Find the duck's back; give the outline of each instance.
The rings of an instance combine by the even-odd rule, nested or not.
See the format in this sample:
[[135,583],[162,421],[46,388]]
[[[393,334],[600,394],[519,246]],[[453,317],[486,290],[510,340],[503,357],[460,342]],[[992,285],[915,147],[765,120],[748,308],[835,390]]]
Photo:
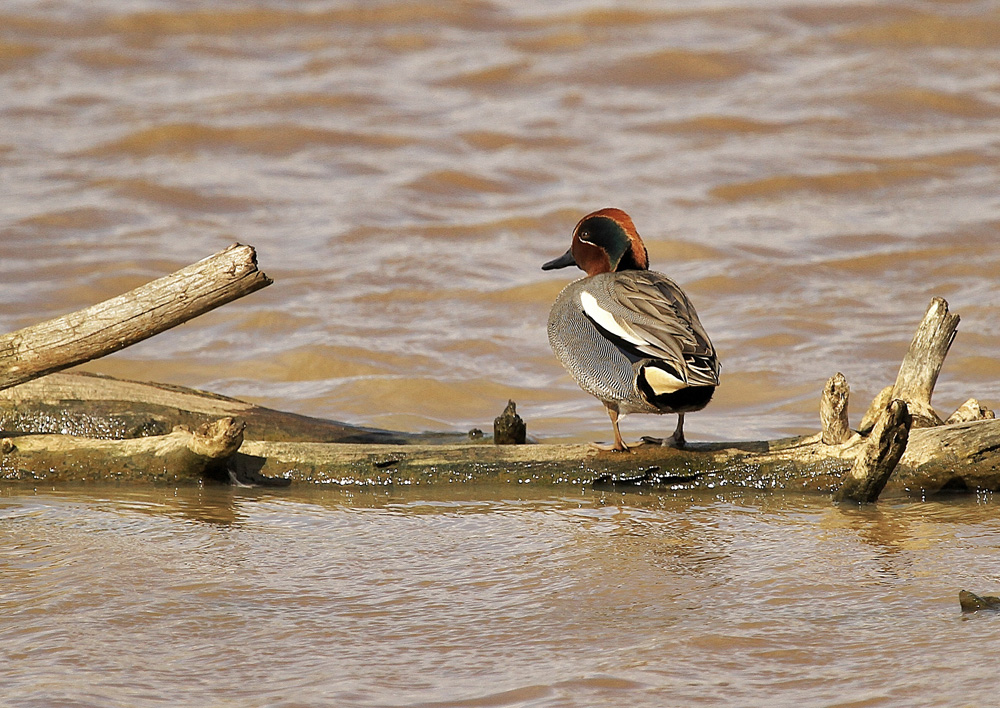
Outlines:
[[713,387],[718,384],[718,364],[713,347],[686,295],[673,281],[661,274],[646,270],[630,270],[585,277],[570,284],[560,293],[550,313],[548,324],[549,341],[558,359],[583,389],[606,403],[618,405],[623,412],[663,412],[662,406],[640,394],[635,383],[639,368],[646,363],[658,361],[677,373],[684,386]]

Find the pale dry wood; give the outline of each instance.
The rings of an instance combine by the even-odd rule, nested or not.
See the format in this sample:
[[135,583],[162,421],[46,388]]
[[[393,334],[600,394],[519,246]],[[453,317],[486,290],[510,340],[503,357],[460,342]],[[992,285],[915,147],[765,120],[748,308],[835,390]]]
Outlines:
[[[634,454],[599,452],[586,445],[544,445],[498,446],[478,444],[390,445],[303,442],[247,441],[227,462],[228,474],[238,480],[271,479],[338,485],[412,485],[485,481],[513,485],[658,484],[660,489],[687,492],[698,489],[755,489],[835,492],[858,457],[871,453],[883,436],[877,431],[866,438],[856,433],[837,445],[824,444],[822,435],[743,443],[693,443],[681,450],[650,445],[634,447]],[[925,494],[946,490],[1000,489],[1000,420],[988,419],[910,431],[908,445],[885,488],[892,491]],[[53,479],[164,479],[155,463],[127,460],[136,451],[121,442],[94,441],[92,447],[77,437],[70,457],[58,452],[36,458],[37,465],[15,467],[17,474],[40,474]],[[55,436],[28,436],[11,438],[5,444],[22,450],[37,444],[40,454]],[[215,411],[212,401],[228,400],[208,394],[199,394],[197,407]],[[912,347],[908,355],[919,358],[919,352]],[[128,388],[134,382],[116,382]],[[151,437],[143,445],[156,445]],[[891,461],[894,454],[881,455]]]
[[[236,480],[284,480],[296,483],[354,486],[391,485],[404,486],[465,483],[493,483],[519,485],[589,486],[596,483],[655,484],[663,491],[777,490],[834,493],[866,444],[859,435],[842,445],[824,446],[818,435],[745,443],[694,443],[682,450],[653,446],[637,446],[632,454],[600,452],[588,445],[534,445],[498,446],[485,444],[405,445],[247,441],[226,462]],[[5,455],[0,462],[0,474],[10,479],[44,479],[50,481],[92,481],[177,482],[197,479],[197,466],[185,466],[183,458],[168,464],[151,453],[173,448],[160,439],[191,434],[184,432],[133,440],[95,440],[53,435],[23,436],[6,439],[23,457]],[[943,490],[1000,490],[1000,420],[986,420],[911,431],[907,449],[885,487],[893,493],[930,494]],[[220,474],[205,465],[209,478]]]
[[995,418],[995,412],[985,407],[976,398],[971,398],[961,405],[945,422],[948,424],[960,423],[981,420],[991,419]]
[[893,390],[894,386],[890,385],[885,387],[876,395],[863,417],[858,429],[858,433],[865,435],[869,434],[874,426],[876,420],[880,414],[888,405],[892,398]]
[[[402,446],[246,441],[235,458],[235,464],[260,473],[304,483],[348,485],[416,485],[486,481],[506,484],[589,485],[601,480],[660,484],[660,489],[757,489],[820,492],[835,492],[858,456],[864,453],[867,439],[856,435],[843,445],[824,445],[819,435],[743,443],[692,443],[683,450],[650,445],[634,447],[632,455],[596,450],[590,445],[412,445]],[[885,487],[894,493],[931,494],[944,490],[1000,490],[1000,420],[987,420],[911,431],[906,449]]]
[[251,246],[236,244],[221,252],[169,275],[146,284],[132,291],[82,310],[5,335],[0,338],[0,389],[5,388],[115,352],[180,324],[208,311],[267,286],[273,281],[257,268],[255,252]]
[[848,406],[850,390],[847,379],[839,372],[828,380],[824,388],[820,406],[821,434],[821,441],[828,445],[836,445],[847,441],[853,434],[849,426],[848,413]]
[[931,427],[943,423],[931,405],[931,397],[945,358],[955,337],[960,319],[958,315],[949,312],[948,305],[944,298],[934,297],[915,334],[901,365],[890,398],[903,400],[907,405],[913,420],[913,427]]

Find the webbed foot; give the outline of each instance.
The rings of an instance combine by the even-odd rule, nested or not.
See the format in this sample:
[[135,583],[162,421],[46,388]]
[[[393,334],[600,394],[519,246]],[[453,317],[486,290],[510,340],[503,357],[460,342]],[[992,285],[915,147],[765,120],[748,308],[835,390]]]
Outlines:
[[592,442],[588,444],[589,446],[600,451],[621,452],[631,452],[631,449],[623,441],[620,447],[618,444],[614,445],[606,445]]

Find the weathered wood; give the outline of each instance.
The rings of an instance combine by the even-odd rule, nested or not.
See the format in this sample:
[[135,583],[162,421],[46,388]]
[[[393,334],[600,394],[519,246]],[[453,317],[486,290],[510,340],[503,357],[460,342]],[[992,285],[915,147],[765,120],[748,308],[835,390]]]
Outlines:
[[945,299],[934,297],[915,334],[901,365],[890,398],[904,400],[912,416],[914,427],[931,427],[943,423],[931,405],[932,393],[945,358],[955,337],[960,319],[958,315],[950,313]]
[[890,385],[885,387],[876,395],[863,417],[858,429],[859,434],[866,435],[870,433],[874,426],[877,419],[883,410],[886,409],[889,403],[892,399],[893,390],[894,386]]
[[119,296],[82,310],[5,335],[0,338],[0,388],[5,388],[112,353],[164,331],[217,307],[267,286],[272,282],[257,266],[255,252],[252,247],[236,244],[206,259]]
[[[227,465],[238,480],[251,480],[255,474],[294,482],[354,486],[477,482],[546,485],[589,485],[599,480],[651,484],[665,491],[745,489],[834,492],[866,444],[859,435],[842,445],[825,446],[818,435],[745,443],[692,443],[683,450],[650,445],[633,447],[633,454],[601,452],[588,445],[399,445],[254,441],[246,440]],[[920,495],[953,490],[1000,490],[1000,420],[992,419],[911,431],[907,449],[885,487],[889,492]],[[14,437],[7,440],[21,451],[35,451],[36,457],[6,458],[0,465],[0,474],[10,479],[44,479],[52,481],[122,480],[149,482],[194,479],[171,471],[159,459],[142,456],[169,436],[110,441],[48,435]],[[71,456],[61,444],[67,437],[71,442]]]
[[843,374],[839,372],[828,380],[824,388],[820,406],[821,432],[821,439],[824,444],[833,445],[844,443],[853,435],[849,425],[848,414],[848,406],[850,389],[847,381]]
[[243,425],[230,418],[224,418],[193,431],[183,427],[165,435],[125,440],[101,440],[64,435],[33,435],[1,439],[0,444],[0,478],[11,480],[82,481],[141,480],[148,482],[165,482],[198,481],[206,477],[229,478],[226,462],[243,443]]
[[985,407],[976,399],[972,398],[963,403],[945,422],[951,424],[990,419],[995,418],[995,413],[991,410]]
[[245,438],[262,440],[402,444],[413,442],[460,442],[467,436],[456,433],[422,434],[405,433],[364,427],[274,410],[230,397],[178,386],[132,381],[78,372],[64,372],[52,374],[0,391],[0,431],[10,434],[57,433],[86,437],[116,439],[165,434],[178,425],[196,427],[226,416],[237,418],[246,424]]
[[[600,479],[625,480],[641,479],[664,490],[747,489],[835,492],[867,441],[856,435],[845,445],[825,446],[818,435],[744,443],[693,443],[681,450],[652,445],[635,447],[632,454],[599,451],[588,445],[411,445],[403,446],[246,441],[232,461],[235,467],[297,482],[354,486],[482,482],[547,485],[589,485]],[[911,431],[907,448],[886,485],[887,492],[922,495],[947,490],[1000,490],[1000,420],[986,420]]]
[[912,421],[905,402],[894,398],[878,417],[871,433],[865,441],[856,457],[849,473],[845,475],[839,488],[833,496],[838,501],[851,501],[861,503],[871,503],[877,500],[905,450]]

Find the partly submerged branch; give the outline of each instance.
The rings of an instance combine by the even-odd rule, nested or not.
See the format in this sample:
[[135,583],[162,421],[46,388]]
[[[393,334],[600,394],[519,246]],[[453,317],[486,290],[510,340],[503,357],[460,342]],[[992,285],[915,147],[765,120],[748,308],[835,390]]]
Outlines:
[[402,444],[437,440],[455,442],[465,439],[465,434],[411,434],[358,426],[265,408],[242,400],[179,386],[126,380],[83,373],[65,372],[50,375],[0,391],[0,430],[11,434],[60,433],[84,437],[119,439],[166,434],[179,425],[196,427],[223,417],[234,417],[246,424],[245,438],[263,440]]
[[912,422],[906,402],[894,398],[878,417],[868,438],[859,451],[850,470],[833,496],[837,501],[852,501],[860,503],[871,503],[877,500],[905,451]]
[[180,428],[166,435],[125,440],[102,440],[64,435],[33,435],[3,438],[0,442],[0,477],[12,480],[78,481],[125,481],[168,482],[195,481],[210,477],[228,478],[227,462],[243,442],[243,425],[230,418],[224,418],[193,431],[186,428]]

